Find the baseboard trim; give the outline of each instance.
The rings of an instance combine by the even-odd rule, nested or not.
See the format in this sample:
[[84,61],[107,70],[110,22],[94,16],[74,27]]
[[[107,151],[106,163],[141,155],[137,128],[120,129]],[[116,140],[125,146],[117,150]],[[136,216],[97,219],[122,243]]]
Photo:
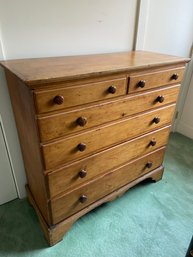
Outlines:
[[180,122],[177,127],[176,131],[192,139],[193,139],[193,128],[188,125],[181,122]]

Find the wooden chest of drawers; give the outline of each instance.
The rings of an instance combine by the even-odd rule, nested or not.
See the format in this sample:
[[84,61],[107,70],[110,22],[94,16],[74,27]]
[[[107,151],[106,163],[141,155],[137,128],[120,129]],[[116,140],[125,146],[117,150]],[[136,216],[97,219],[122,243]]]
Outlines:
[[0,63],[5,69],[7,80],[16,120],[28,182],[27,189],[29,199],[36,211],[46,237],[50,245],[57,243],[74,222],[80,217],[94,208],[121,195],[131,187],[148,178],[157,181],[162,178],[163,168],[162,164],[176,102],[187,59],[141,51],[120,53],[83,56],[48,58],[4,61]]

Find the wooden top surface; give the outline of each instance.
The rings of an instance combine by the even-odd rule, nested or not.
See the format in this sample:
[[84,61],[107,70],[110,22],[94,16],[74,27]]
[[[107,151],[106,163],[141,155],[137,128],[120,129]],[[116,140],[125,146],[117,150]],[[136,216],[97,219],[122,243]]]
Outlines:
[[160,54],[151,52],[139,51],[133,51],[131,52],[124,52],[105,54],[85,55],[75,56],[57,57],[41,58],[25,59],[2,61],[1,64],[3,67],[9,70],[13,73],[19,78],[32,88],[36,88],[42,83],[48,83],[55,82],[72,80],[73,79],[88,78],[92,76],[105,75],[114,74],[118,72],[124,72],[146,68],[155,67],[172,64],[183,63],[190,61],[188,58],[182,58],[174,56]]

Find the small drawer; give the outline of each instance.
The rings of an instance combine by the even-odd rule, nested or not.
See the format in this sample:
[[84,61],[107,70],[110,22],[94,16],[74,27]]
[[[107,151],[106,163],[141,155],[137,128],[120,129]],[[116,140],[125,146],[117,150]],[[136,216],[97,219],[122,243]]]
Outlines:
[[175,69],[172,69],[154,72],[150,73],[146,73],[142,74],[130,76],[129,80],[128,93],[139,92],[137,91],[147,90],[152,88],[159,87],[171,84],[176,84],[180,83],[183,77],[184,69],[185,68],[179,68]]
[[34,96],[35,94],[35,101],[37,113],[44,113],[56,110],[64,109],[70,107],[81,105],[89,103],[117,97],[126,94],[126,78],[116,79],[112,80],[88,84],[75,86],[63,88],[53,89],[48,90],[44,91],[35,91]]
[[158,109],[135,116],[112,124],[91,130],[87,132],[70,137],[50,143],[42,145],[43,154],[45,163],[45,168],[50,169],[56,167],[73,160],[79,159],[83,157],[87,156],[96,151],[99,151],[108,147],[128,140],[132,138],[148,132],[154,130],[171,123],[175,106],[175,104],[169,106]]
[[125,117],[155,108],[168,104],[176,102],[177,97],[179,92],[180,85],[176,85],[166,88],[153,90],[153,91],[144,92],[137,95],[131,96],[127,96],[126,98],[100,104],[96,104],[86,108],[81,108],[68,112],[64,112],[50,115],[42,115],[37,118],[38,125],[41,142],[45,142],[49,140],[54,139],[87,129],[95,126],[100,125],[116,120],[125,118]]
[[58,198],[51,200],[51,207],[53,215],[53,224],[55,224],[89,205],[90,204],[98,200],[119,188],[140,177],[154,169],[158,167],[162,164],[164,153],[164,147],[158,150],[140,158],[128,163],[97,178],[78,188],[73,191],[67,193]]

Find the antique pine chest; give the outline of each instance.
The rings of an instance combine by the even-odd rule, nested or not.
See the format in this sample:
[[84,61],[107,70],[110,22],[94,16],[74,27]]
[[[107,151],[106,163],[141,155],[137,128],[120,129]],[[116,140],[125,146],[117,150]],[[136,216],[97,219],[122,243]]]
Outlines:
[[148,178],[157,181],[162,178],[163,168],[162,164],[170,130],[173,115],[187,59],[143,51],[133,51],[120,53],[80,56],[45,58],[4,61],[0,64],[4,67],[18,130],[28,182],[26,187],[29,199],[36,211],[46,237],[51,246],[61,240],[66,232],[77,219],[94,208],[121,195],[131,187]]

